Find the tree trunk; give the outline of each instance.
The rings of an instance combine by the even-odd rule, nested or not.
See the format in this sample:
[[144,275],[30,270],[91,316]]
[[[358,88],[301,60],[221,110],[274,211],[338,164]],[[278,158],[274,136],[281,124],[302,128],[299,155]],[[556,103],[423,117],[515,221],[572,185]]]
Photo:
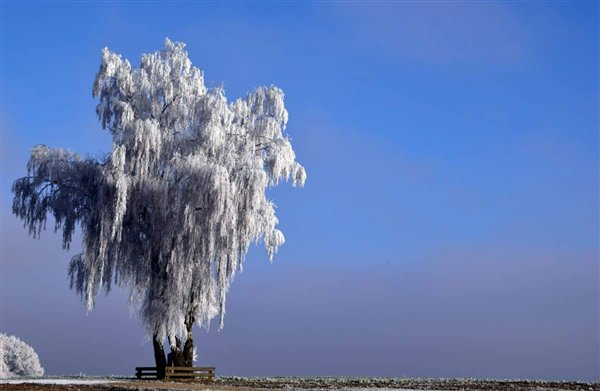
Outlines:
[[155,334],[153,337],[153,342],[154,354],[155,362],[157,370],[157,379],[165,379],[165,374],[166,360],[162,340]]
[[177,337],[169,339],[171,344],[170,348],[171,352],[169,355],[169,359],[168,366],[181,367],[185,366],[185,362],[183,353],[181,340]]
[[[167,362],[163,345],[162,337],[155,333],[153,336],[153,346],[155,362],[157,370],[157,379],[165,379],[165,370]],[[158,275],[159,271],[159,253],[155,249],[152,253],[150,258],[152,271],[154,274]]]
[[187,335],[184,347],[183,356],[186,367],[193,367],[194,350],[193,339],[193,327],[194,319],[191,315],[187,317],[185,324],[187,331]]

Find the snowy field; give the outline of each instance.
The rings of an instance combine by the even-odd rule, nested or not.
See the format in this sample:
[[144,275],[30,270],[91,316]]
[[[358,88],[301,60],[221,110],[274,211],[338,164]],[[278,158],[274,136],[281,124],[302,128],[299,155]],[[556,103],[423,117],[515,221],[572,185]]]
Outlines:
[[400,378],[310,378],[288,377],[262,378],[234,377],[216,377],[214,381],[199,383],[150,381],[146,380],[140,381],[129,378],[115,377],[81,377],[60,377],[0,379],[0,390],[23,391],[60,391],[65,390],[98,391],[176,391],[187,390],[216,391],[301,390],[354,391],[373,391],[460,390],[470,391],[531,390],[539,391],[548,390],[571,390],[600,391],[600,383],[535,381],[527,380],[489,380],[467,379],[422,379]]
[[[164,382],[144,381],[138,381],[129,379],[101,378],[85,379],[87,378],[21,378],[19,379],[0,379],[0,390],[48,390],[53,391],[58,390],[62,390],[61,386],[69,387],[64,390],[115,391],[140,391],[144,390],[151,391],[174,391],[191,390],[214,391],[226,391],[237,390],[242,391],[255,390],[257,389],[241,386],[229,386],[213,384],[168,383]],[[340,388],[339,391],[416,391],[418,389],[398,388],[362,388]],[[302,388],[292,388],[288,386],[284,388],[286,391],[303,390]],[[337,389],[329,389],[333,391]]]

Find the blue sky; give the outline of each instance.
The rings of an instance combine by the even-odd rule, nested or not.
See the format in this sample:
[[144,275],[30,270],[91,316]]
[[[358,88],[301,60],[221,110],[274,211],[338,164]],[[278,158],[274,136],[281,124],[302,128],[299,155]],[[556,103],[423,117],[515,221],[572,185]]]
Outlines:
[[256,375],[346,375],[576,379],[600,379],[598,234],[599,8],[598,2],[324,2],[302,3],[85,2],[6,2],[2,3],[2,48],[1,307],[0,330],[20,337],[35,347],[48,373],[129,374],[135,366],[151,364],[151,345],[143,342],[142,327],[127,309],[125,293],[113,290],[88,316],[76,295],[67,288],[66,265],[79,246],[66,253],[50,228],[39,241],[33,240],[10,213],[12,180],[23,175],[31,146],[41,143],[96,155],[110,150],[110,139],[97,122],[90,90],[105,46],[138,64],[141,54],[160,49],[165,37],[186,42],[191,61],[203,70],[208,86],[224,85],[231,100],[259,86],[274,84],[284,89],[290,120],[287,128],[298,157],[309,173],[305,189],[283,185],[271,191],[287,241],[270,266],[262,249],[252,249],[245,268],[231,288],[225,330],[195,331],[201,365],[215,365],[219,374]]

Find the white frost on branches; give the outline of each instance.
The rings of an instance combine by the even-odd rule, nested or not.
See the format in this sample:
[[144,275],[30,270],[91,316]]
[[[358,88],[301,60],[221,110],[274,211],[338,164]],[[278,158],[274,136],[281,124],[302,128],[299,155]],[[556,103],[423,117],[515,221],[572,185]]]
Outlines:
[[93,95],[98,98],[97,113],[103,127],[112,134],[112,152],[104,160],[96,161],[65,150],[40,146],[34,147],[28,167],[28,176],[15,181],[13,212],[24,221],[34,236],[39,235],[49,213],[54,216],[57,230],[62,230],[64,247],[69,247],[75,225],[80,223],[83,235],[83,251],[72,259],[70,267],[71,285],[81,294],[90,310],[93,306],[100,288],[110,290],[112,282],[130,289],[133,297],[141,300],[141,313],[150,334],[164,336],[185,335],[184,324],[192,318],[198,325],[207,327],[211,319],[220,314],[222,327],[227,293],[236,271],[241,270],[250,243],[263,241],[270,261],[285,238],[278,228],[274,205],[266,196],[266,189],[285,180],[302,187],[306,178],[305,170],[298,164],[289,139],[284,133],[288,117],[282,91],[274,86],[257,88],[244,99],[228,102],[222,88],[207,89],[202,71],[192,66],[183,43],[167,41],[163,50],[142,56],[140,68],[136,68],[108,49],[103,50],[101,65],[93,86]]
[[14,336],[9,336],[0,332],[0,378],[8,378],[20,376],[34,377],[43,376],[44,370],[41,365],[37,354],[32,347]]

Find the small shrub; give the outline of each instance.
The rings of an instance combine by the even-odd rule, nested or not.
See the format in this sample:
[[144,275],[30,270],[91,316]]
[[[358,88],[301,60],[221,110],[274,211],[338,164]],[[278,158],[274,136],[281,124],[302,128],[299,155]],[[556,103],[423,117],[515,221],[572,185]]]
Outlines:
[[38,355],[33,348],[15,336],[10,336],[0,333],[0,378],[6,378],[22,376],[33,377],[43,376],[44,370],[40,363]]

